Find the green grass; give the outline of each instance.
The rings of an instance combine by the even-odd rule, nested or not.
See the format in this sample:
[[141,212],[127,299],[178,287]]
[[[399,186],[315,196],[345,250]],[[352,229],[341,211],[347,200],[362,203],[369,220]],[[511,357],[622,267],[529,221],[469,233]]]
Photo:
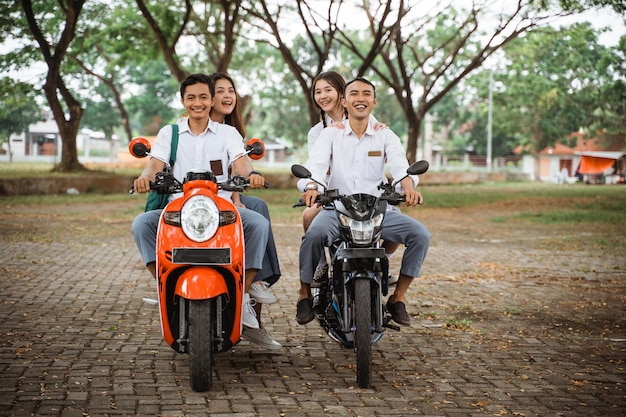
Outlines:
[[112,173],[118,175],[139,175],[142,169],[132,168],[122,168],[118,167],[114,168],[103,167],[97,170],[91,169],[83,172],[69,173],[65,173],[53,172],[54,163],[47,163],[15,162],[10,163],[0,163],[0,178],[34,178],[67,177],[74,177],[88,175],[99,175],[103,173]]
[[617,198],[623,203],[626,199],[626,186],[616,185],[611,186],[578,184],[574,185],[557,185],[548,183],[526,182],[516,182],[514,183],[455,185],[429,186],[421,186],[417,189],[424,194],[425,202],[430,207],[455,208],[501,202],[510,202],[537,201],[541,199],[557,200],[561,199],[584,198],[588,203],[592,200],[594,204],[606,197]]
[[[494,208],[507,207],[502,215],[495,216],[490,220],[497,223],[513,221],[532,222],[546,224],[610,224],[617,225],[626,223],[626,186],[618,185],[557,185],[549,183],[523,182],[508,183],[465,185],[445,185],[433,186],[423,185],[418,188],[424,196],[425,202],[423,206],[414,209],[402,208],[407,214],[415,214],[418,218],[420,210],[429,209],[459,209],[485,206]],[[301,222],[302,208],[291,208],[300,199],[300,192],[296,190],[294,180],[294,187],[289,189],[271,189],[250,191],[250,195],[257,195],[267,201],[274,222]],[[76,196],[58,195],[18,196],[0,197],[0,204],[66,204],[79,201],[87,203],[113,201],[123,201],[133,198],[144,201],[140,196],[90,194]],[[53,164],[33,163],[0,163],[0,174],[1,178],[66,176],[86,174],[60,174],[51,172]],[[138,175],[137,170],[108,169],[107,172],[123,175]]]

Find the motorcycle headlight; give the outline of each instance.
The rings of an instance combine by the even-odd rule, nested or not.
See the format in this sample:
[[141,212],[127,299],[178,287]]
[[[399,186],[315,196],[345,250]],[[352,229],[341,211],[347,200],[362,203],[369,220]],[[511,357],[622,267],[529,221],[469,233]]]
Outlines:
[[216,232],[219,225],[220,218],[219,211],[214,201],[207,197],[203,196],[195,196],[186,201],[181,210],[181,222],[182,228],[186,236],[190,239],[197,242],[202,242],[211,238]]
[[376,229],[381,226],[384,216],[382,213],[371,219],[362,221],[355,220],[345,215],[341,214],[339,217],[342,226],[349,228],[353,242],[356,244],[370,244],[374,238]]

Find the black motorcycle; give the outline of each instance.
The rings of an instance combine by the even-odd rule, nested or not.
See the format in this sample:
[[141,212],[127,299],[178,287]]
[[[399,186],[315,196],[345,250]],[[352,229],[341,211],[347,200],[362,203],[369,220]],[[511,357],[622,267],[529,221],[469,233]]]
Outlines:
[[[384,218],[388,204],[397,205],[406,200],[405,196],[395,191],[395,186],[406,176],[395,182],[383,183],[377,187],[383,193],[378,197],[366,194],[341,195],[335,190],[329,190],[311,176],[310,171],[301,165],[292,165],[291,170],[296,178],[308,178],[324,187],[324,191],[317,197],[316,202],[336,212],[340,230],[340,236],[329,248],[330,260],[330,272],[327,280],[312,285],[314,311],[321,326],[331,338],[356,352],[357,382],[359,387],[364,388],[369,386],[371,379],[371,346],[382,338],[385,327],[399,331],[399,327],[390,323],[391,317],[387,310],[382,298],[388,294],[389,266],[385,251],[381,246],[381,236]],[[418,161],[407,168],[407,175],[421,175],[429,169],[428,161]],[[293,206],[298,207],[305,204],[301,201]]]

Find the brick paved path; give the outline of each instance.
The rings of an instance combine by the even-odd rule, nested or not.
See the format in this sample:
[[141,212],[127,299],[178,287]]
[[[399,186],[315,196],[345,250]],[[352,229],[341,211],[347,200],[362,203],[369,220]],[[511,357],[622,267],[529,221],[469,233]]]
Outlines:
[[[217,356],[213,389],[207,393],[195,393],[189,388],[187,357],[175,354],[161,339],[156,307],[145,304],[141,298],[155,296],[151,280],[141,263],[128,229],[135,205],[102,204],[103,215],[87,217],[78,206],[64,232],[39,236],[47,225],[68,219],[42,213],[20,213],[22,217],[37,220],[32,229],[0,222],[0,356],[0,416],[113,416],[117,415],[170,416],[527,416],[626,416],[626,258],[579,251],[550,252],[528,228],[512,234],[493,225],[486,229],[476,223],[464,224],[424,212],[424,220],[434,234],[422,281],[412,286],[410,312],[415,315],[411,327],[388,332],[373,350],[374,373],[372,389],[356,389],[353,353],[330,341],[315,323],[300,327],[294,322],[299,225],[275,223],[284,276],[274,288],[280,303],[263,307],[265,324],[284,347],[281,351],[265,351],[243,341],[229,352]],[[115,209],[126,213],[120,217],[106,215]]]

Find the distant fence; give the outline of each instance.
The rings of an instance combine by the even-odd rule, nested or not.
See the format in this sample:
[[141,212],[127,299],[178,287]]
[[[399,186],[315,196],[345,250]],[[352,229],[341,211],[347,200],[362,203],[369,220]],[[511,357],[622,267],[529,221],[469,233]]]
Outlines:
[[[430,162],[431,170],[438,171],[457,171],[461,170],[466,171],[478,170],[479,171],[487,169],[487,159],[486,155],[473,155],[469,154],[459,155],[450,155],[436,154]],[[501,171],[522,172],[522,156],[515,156],[493,157],[492,166],[492,171]]]

